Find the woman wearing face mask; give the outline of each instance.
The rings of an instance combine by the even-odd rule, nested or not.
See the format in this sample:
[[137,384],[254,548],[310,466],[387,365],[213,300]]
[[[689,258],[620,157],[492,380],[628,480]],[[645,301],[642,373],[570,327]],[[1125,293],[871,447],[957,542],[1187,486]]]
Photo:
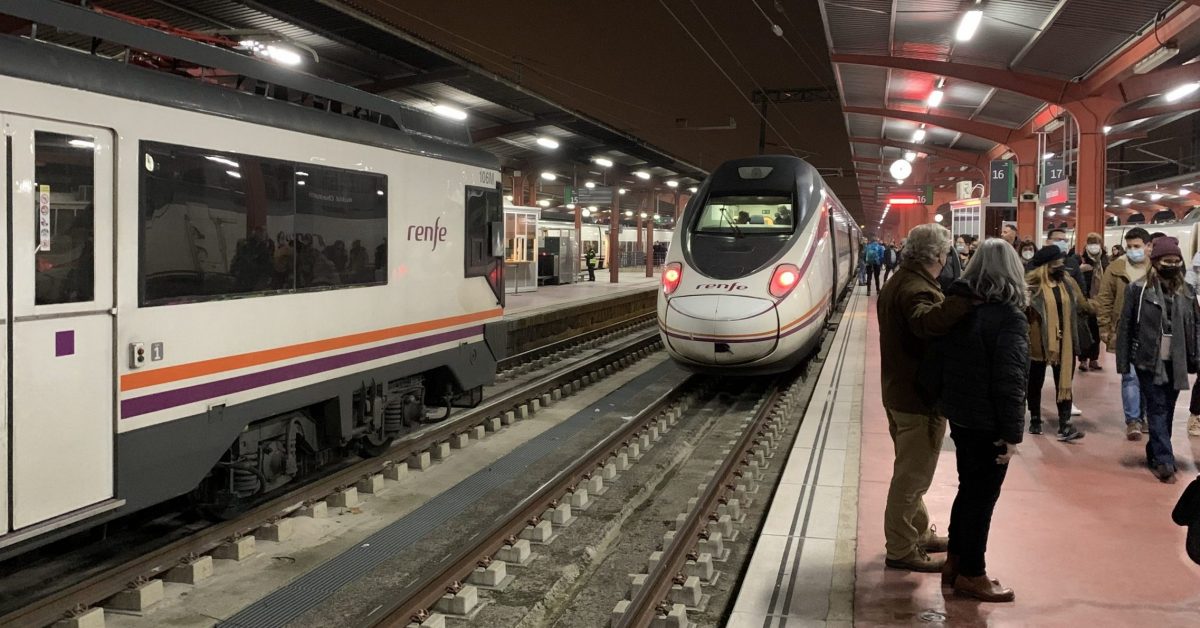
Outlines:
[[967,234],[956,236],[955,245],[955,250],[959,258],[961,266],[965,268],[970,256],[970,252],[969,247],[971,238]]
[[1048,367],[1052,372],[1058,418],[1058,439],[1065,442],[1082,438],[1084,434],[1071,424],[1073,374],[1075,361],[1080,347],[1090,344],[1086,328],[1080,325],[1080,313],[1092,313],[1092,307],[1083,296],[1077,284],[1065,271],[1065,254],[1058,246],[1047,246],[1038,250],[1031,262],[1031,268],[1026,275],[1030,293],[1030,304],[1027,311],[1030,327],[1031,363],[1027,399],[1030,416],[1030,434],[1042,434],[1041,393]]
[[1021,240],[1018,245],[1018,252],[1021,258],[1022,263],[1026,271],[1031,270],[1031,264],[1036,252],[1036,245],[1030,240]]
[[1146,451],[1148,465],[1155,476],[1164,483],[1174,483],[1176,470],[1171,443],[1172,419],[1179,392],[1188,388],[1188,374],[1200,371],[1200,350],[1197,346],[1197,324],[1199,320],[1194,290],[1185,281],[1182,255],[1176,239],[1172,237],[1161,237],[1155,241],[1151,256],[1152,265],[1148,277],[1128,286],[1117,334],[1117,366],[1121,373],[1136,372],[1146,407],[1149,435]]
[[[1109,258],[1104,249],[1102,237],[1097,232],[1088,234],[1080,266],[1081,290],[1085,297],[1090,300],[1098,296],[1102,277],[1109,264]],[[1103,368],[1098,361],[1100,350],[1100,332],[1097,317],[1093,314],[1089,314],[1084,317],[1093,343],[1084,351],[1079,360],[1079,370],[1085,372],[1089,370],[1097,371]]]

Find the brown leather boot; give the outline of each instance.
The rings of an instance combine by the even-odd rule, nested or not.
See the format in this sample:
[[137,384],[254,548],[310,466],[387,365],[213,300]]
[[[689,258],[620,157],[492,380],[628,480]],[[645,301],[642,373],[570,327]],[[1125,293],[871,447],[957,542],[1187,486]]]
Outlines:
[[901,559],[886,558],[885,565],[890,568],[927,573],[937,573],[941,571],[945,563],[944,559],[931,557],[922,548],[918,547],[909,555]]
[[1013,590],[1002,586],[997,580],[990,579],[986,574],[981,576],[969,577],[959,574],[955,580],[953,587],[956,594],[977,599],[984,602],[995,603],[1011,602],[1016,598]]
[[938,536],[936,526],[930,526],[927,536],[920,541],[920,545],[926,552],[931,554],[938,553],[944,553],[948,551],[948,537],[944,536]]
[[958,575],[958,567],[959,557],[955,554],[947,554],[946,561],[943,567],[941,575],[942,587],[952,587]]

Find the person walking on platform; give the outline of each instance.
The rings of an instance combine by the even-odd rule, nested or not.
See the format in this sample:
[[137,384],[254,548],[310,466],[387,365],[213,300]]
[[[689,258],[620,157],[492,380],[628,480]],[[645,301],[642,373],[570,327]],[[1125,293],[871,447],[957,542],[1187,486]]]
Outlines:
[[[1128,286],[1144,278],[1150,268],[1146,248],[1151,235],[1143,228],[1135,227],[1125,232],[1125,254],[1112,260],[1103,276],[1099,290],[1094,300],[1100,336],[1109,353],[1116,353],[1116,330],[1123,308]],[[1140,394],[1138,378],[1134,372],[1121,374],[1121,396],[1128,440],[1137,441],[1147,429],[1145,421],[1145,405]]]
[[1085,326],[1081,325],[1081,313],[1093,311],[1074,280],[1066,273],[1065,262],[1066,254],[1057,246],[1045,246],[1036,253],[1026,277],[1030,296],[1027,312],[1030,328],[1031,361],[1027,396],[1030,415],[1029,433],[1037,435],[1042,434],[1041,393],[1047,369],[1052,370],[1059,424],[1058,439],[1065,442],[1082,438],[1084,434],[1071,424],[1072,408],[1072,385],[1076,356],[1092,342]]
[[885,249],[883,265],[884,271],[883,281],[886,282],[895,271],[899,263],[900,257],[900,253],[894,241],[887,245]]
[[886,251],[882,244],[879,242],[877,237],[872,237],[864,252],[864,257],[867,267],[867,294],[870,295],[871,291],[871,283],[873,280],[877,293],[880,289],[880,272]]
[[959,484],[951,512],[947,559],[942,574],[943,586],[952,586],[956,592],[987,602],[1006,602],[1014,600],[1014,593],[986,574],[985,555],[993,511],[1010,462],[1022,438],[1029,364],[1029,327],[1025,316],[1026,286],[1023,267],[1015,249],[1006,241],[994,238],[984,241],[959,281],[952,285],[947,295],[965,297],[978,305],[946,336],[939,340],[923,365],[922,381],[939,396],[937,408],[947,419],[955,446]]
[[932,558],[928,552],[945,552],[947,539],[936,535],[923,499],[932,482],[946,428],[945,419],[939,416],[933,406],[935,400],[921,394],[917,385],[919,367],[930,339],[947,333],[970,309],[970,300],[959,298],[945,299],[936,278],[953,253],[949,231],[939,225],[930,223],[916,226],[907,236],[903,259],[895,276],[882,287],[877,302],[880,342],[882,399],[895,452],[894,467],[884,514],[887,567],[922,572],[939,572],[945,560]]
[[1120,373],[1136,372],[1146,404],[1149,434],[1146,450],[1147,464],[1155,476],[1164,483],[1175,483],[1176,468],[1171,442],[1173,415],[1179,392],[1188,388],[1188,374],[1200,372],[1200,349],[1197,345],[1197,325],[1200,321],[1195,291],[1184,279],[1183,258],[1176,238],[1163,236],[1155,240],[1152,255],[1152,267],[1147,277],[1128,287],[1117,330],[1117,368]]
[[585,262],[587,269],[590,282],[595,282],[595,272],[597,265],[597,259],[595,251],[589,248],[585,254]]
[[[1101,281],[1105,270],[1109,264],[1109,259],[1103,245],[1103,240],[1099,233],[1089,233],[1085,245],[1080,267],[1081,289],[1084,295],[1092,302],[1099,293]],[[1084,318],[1093,342],[1090,348],[1080,356],[1079,367],[1080,372],[1102,370],[1099,360],[1100,350],[1100,334],[1097,317],[1093,314],[1089,314]]]

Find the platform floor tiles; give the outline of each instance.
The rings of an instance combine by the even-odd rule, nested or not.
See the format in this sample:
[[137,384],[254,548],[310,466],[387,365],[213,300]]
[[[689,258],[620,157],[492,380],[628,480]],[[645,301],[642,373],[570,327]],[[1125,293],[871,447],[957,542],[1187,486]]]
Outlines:
[[541,286],[534,292],[513,293],[506,294],[505,318],[519,318],[592,300],[615,298],[627,294],[657,288],[659,280],[657,268],[653,277],[646,278],[644,268],[634,271],[622,271],[616,284],[610,283],[607,270],[597,271],[595,283],[586,281],[570,284],[546,286]]

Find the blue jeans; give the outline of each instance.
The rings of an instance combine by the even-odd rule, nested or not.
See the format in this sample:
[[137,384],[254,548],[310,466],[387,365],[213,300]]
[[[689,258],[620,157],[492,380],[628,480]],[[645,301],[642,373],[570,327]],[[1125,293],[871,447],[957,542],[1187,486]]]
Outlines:
[[1140,381],[1140,388],[1147,407],[1147,419],[1149,427],[1149,437],[1146,447],[1147,464],[1152,468],[1162,464],[1174,470],[1175,464],[1171,442],[1172,425],[1175,407],[1180,391],[1175,389],[1172,372],[1172,366],[1169,362],[1165,365],[1168,375],[1168,381],[1162,384],[1154,384],[1154,372],[1138,370],[1137,374]]
[[1141,421],[1147,412],[1141,395],[1138,375],[1131,368],[1130,372],[1121,375],[1121,395],[1126,424]]

